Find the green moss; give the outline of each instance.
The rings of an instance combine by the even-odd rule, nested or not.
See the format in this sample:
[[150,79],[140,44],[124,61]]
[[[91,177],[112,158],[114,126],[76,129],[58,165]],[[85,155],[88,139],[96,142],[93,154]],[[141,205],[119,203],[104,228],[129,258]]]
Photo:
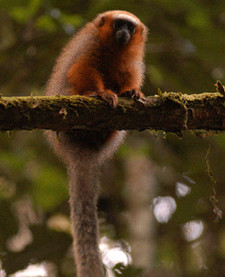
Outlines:
[[[174,128],[175,133],[182,130],[188,129],[189,124],[188,120],[193,119],[199,119],[199,112],[207,113],[207,111],[214,111],[221,117],[224,113],[225,101],[225,97],[218,92],[212,93],[205,93],[188,95],[177,92],[166,92],[162,93],[159,89],[159,95],[147,97],[145,102],[136,102],[127,98],[119,98],[119,106],[115,109],[109,109],[108,105],[105,101],[101,100],[97,97],[87,97],[78,95],[70,96],[61,96],[63,95],[53,96],[7,97],[1,97],[0,101],[2,117],[2,130],[13,129],[32,129],[32,126],[37,126],[33,128],[40,128],[39,124],[40,118],[44,123],[46,112],[53,119],[60,110],[62,117],[59,119],[64,121],[59,127],[54,127],[54,130],[61,129],[65,122],[65,127],[67,123],[71,126],[70,119],[80,118],[74,126],[85,129],[90,127],[85,126],[85,120],[89,118],[89,114],[95,114],[98,118],[96,125],[96,129],[103,128],[109,128],[110,121],[110,115],[112,119],[112,126],[116,126],[115,122],[119,121],[119,118],[123,113],[124,129],[141,129],[152,128],[148,123],[147,115],[153,115],[153,119],[157,121],[157,112],[165,117],[168,108],[169,112],[174,107],[182,117],[179,120],[179,127]],[[132,121],[135,122],[135,112],[137,115],[137,119],[143,118],[144,123],[146,119],[146,125],[141,123],[135,127]],[[14,124],[19,126],[12,126],[11,115],[15,116],[18,112],[18,121]],[[101,122],[101,114],[103,119],[105,114],[108,119],[108,123]],[[86,119],[82,122],[82,116]],[[93,124],[96,118],[92,118]],[[52,126],[56,126],[52,120]],[[165,126],[161,128],[167,130]],[[223,125],[219,128],[223,129]],[[159,125],[156,129],[160,129]],[[170,125],[168,128],[171,131]],[[201,112],[201,106],[203,109]],[[8,117],[9,121],[7,122]]]

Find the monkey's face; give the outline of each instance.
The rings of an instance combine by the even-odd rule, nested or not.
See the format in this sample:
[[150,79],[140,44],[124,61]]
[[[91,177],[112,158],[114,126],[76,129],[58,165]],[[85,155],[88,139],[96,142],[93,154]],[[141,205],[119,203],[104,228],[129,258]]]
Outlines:
[[123,11],[110,11],[99,15],[96,20],[96,24],[99,31],[99,36],[102,42],[104,42],[109,46],[115,46],[115,44],[120,47],[124,48],[126,46],[130,45],[134,45],[145,42],[147,32],[147,28],[141,22],[137,17],[130,13]]
[[135,22],[127,20],[128,19],[119,18],[114,20],[113,25],[114,36],[116,41],[119,45],[126,45],[130,40],[135,31],[137,26]]

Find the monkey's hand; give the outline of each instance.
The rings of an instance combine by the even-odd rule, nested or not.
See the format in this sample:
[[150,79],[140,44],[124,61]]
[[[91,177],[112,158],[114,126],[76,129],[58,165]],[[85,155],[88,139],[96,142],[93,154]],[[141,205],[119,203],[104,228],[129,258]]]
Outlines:
[[123,97],[128,97],[134,99],[136,101],[138,101],[144,103],[146,100],[144,94],[138,89],[132,89],[134,90],[129,90],[122,92],[120,96]]
[[88,96],[97,96],[99,97],[108,103],[108,105],[112,108],[116,108],[116,107],[118,104],[118,98],[116,94],[110,90],[103,90],[105,91],[93,92],[86,94]]

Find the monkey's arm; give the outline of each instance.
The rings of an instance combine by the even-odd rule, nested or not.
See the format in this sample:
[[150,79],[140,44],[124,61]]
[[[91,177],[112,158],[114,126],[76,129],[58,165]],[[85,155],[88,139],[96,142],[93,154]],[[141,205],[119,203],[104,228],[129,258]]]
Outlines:
[[98,96],[102,98],[104,100],[112,107],[116,107],[118,103],[118,98],[116,94],[112,91],[108,89],[105,89],[104,83],[100,72],[93,67],[88,66],[88,61],[87,61],[83,58],[84,59],[80,59],[72,65],[69,69],[67,73],[67,77],[69,82],[71,85],[71,89],[70,93],[74,95],[75,94],[79,94],[89,96]]

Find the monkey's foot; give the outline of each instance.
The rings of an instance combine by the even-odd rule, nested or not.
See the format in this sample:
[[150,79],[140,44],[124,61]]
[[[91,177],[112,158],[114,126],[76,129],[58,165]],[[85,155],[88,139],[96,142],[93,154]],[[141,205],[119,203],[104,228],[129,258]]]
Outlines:
[[136,101],[138,101],[144,103],[145,101],[145,97],[143,93],[140,90],[136,89],[132,89],[134,90],[130,90],[122,92],[123,93],[119,96],[124,97],[128,97],[134,99]]
[[95,92],[85,93],[86,96],[96,96],[107,102],[110,107],[115,109],[118,104],[118,99],[117,95],[110,90],[104,90],[106,91],[101,91]]
[[115,108],[116,108],[116,107],[118,104],[118,98],[116,94],[109,90],[104,90],[106,91],[98,92],[97,94],[98,96],[108,103],[110,107]]

